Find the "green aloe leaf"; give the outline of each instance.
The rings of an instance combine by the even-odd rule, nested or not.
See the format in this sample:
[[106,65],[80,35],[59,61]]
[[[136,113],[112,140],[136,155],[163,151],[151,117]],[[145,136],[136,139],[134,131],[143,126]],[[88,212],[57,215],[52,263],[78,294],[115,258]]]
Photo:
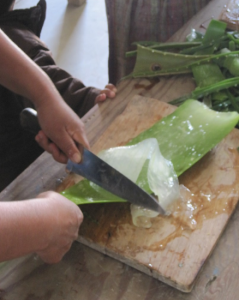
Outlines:
[[[235,126],[239,120],[239,114],[235,112],[217,112],[210,109],[205,105],[195,100],[187,100],[174,112],[168,116],[162,119],[150,128],[131,140],[127,145],[135,145],[149,138],[155,138],[158,142],[159,148],[163,156],[172,163],[177,176],[181,175],[185,171],[199,160],[209,151],[221,141]],[[74,186],[61,193],[77,204],[110,202],[122,202],[125,201],[100,188],[96,188],[87,180],[83,180]],[[141,182],[147,177],[147,167],[144,165],[137,180]],[[148,192],[148,185],[146,182],[145,188]]]
[[211,110],[205,105],[195,100],[188,100],[183,104],[173,113],[162,119],[149,129],[142,133],[131,141],[129,145],[137,143],[147,138],[155,137],[158,141],[159,147],[161,152],[164,157],[172,162],[176,173],[178,176],[180,175],[194,164],[223,139],[236,125],[239,119],[239,114],[236,112],[228,112],[224,113]]
[[60,193],[73,202],[78,205],[82,204],[99,203],[120,202],[124,202],[126,201],[116,196],[101,188],[91,184],[91,182],[85,179],[78,183],[62,192],[63,193]]
[[190,68],[192,64],[209,58],[209,55],[187,55],[168,52],[161,51],[139,45],[137,47],[137,54],[136,63],[133,72],[129,75],[124,78],[133,77],[133,78],[144,77],[151,77],[169,75],[175,74],[192,73]]

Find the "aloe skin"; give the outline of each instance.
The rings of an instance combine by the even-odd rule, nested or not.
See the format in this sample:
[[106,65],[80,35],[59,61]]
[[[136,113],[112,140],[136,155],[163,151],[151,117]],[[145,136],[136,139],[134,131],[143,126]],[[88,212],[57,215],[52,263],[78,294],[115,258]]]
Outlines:
[[133,72],[124,78],[136,78],[145,77],[149,78],[162,76],[186,74],[191,72],[196,84],[196,89],[191,93],[169,102],[174,105],[179,105],[188,99],[197,99],[203,102],[213,109],[219,111],[239,111],[239,91],[238,87],[239,81],[239,32],[235,31],[231,32],[226,31],[226,23],[212,19],[204,35],[194,30],[186,37],[186,42],[176,43],[138,42],[133,43],[137,46],[137,50],[125,53],[127,57],[136,55],[136,62]]
[[[225,137],[235,126],[239,120],[239,114],[236,112],[217,112],[208,108],[207,106],[196,100],[187,100],[171,114],[161,119],[150,128],[131,140],[125,147],[121,147],[120,151],[115,152],[115,160],[117,160],[119,165],[124,165],[124,175],[128,177],[131,170],[131,165],[127,168],[124,157],[124,151],[131,147],[149,139],[153,139],[157,141],[162,156],[173,165],[176,176],[179,176],[199,160]],[[82,180],[77,184],[62,192],[63,195],[77,204],[117,202],[123,202],[125,201],[86,180]],[[148,182],[148,169],[149,163],[146,159],[134,181],[140,186],[148,192],[152,192],[150,182]],[[114,154],[110,156],[110,160],[107,161],[108,152],[113,152],[114,147],[105,151],[103,157],[110,165],[110,161],[114,160]],[[167,180],[175,176],[171,173],[168,173],[163,170],[163,172],[168,174]],[[142,157],[142,153],[137,153],[140,160]],[[132,156],[132,161],[135,157],[135,152]],[[161,172],[160,165],[157,172]],[[127,153],[127,156],[131,155]]]

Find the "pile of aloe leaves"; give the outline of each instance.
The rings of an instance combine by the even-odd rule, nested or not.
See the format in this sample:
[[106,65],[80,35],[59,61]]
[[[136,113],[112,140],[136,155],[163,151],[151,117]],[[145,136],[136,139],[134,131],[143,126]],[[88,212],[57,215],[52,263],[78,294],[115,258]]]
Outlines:
[[195,81],[196,87],[192,93],[183,96],[170,102],[171,104],[178,105],[182,104],[186,99],[196,99],[202,101],[208,106],[214,110],[219,111],[239,111],[239,32],[237,31],[227,31],[227,24],[223,22],[215,20],[211,20],[205,34],[192,29],[185,42],[177,43],[138,42],[134,43],[137,47],[137,50],[126,53],[126,57],[136,56],[136,62],[133,72],[125,78],[139,78],[141,77],[148,78],[178,74],[184,74],[191,73]]

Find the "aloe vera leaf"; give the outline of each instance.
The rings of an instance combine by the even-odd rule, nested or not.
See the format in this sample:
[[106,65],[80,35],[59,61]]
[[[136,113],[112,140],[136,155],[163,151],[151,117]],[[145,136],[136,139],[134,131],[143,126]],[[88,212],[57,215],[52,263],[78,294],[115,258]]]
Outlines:
[[121,79],[126,79],[131,77],[135,78],[144,77],[150,77],[163,76],[177,74],[186,74],[192,72],[191,68],[194,66],[212,62],[220,65],[222,59],[228,57],[238,55],[239,51],[235,51],[227,53],[223,53],[212,55],[187,55],[177,54],[169,52],[165,52],[144,47],[138,46],[136,63],[133,72],[127,76]]
[[184,54],[201,55],[212,54],[219,48],[221,43],[226,39],[228,39],[228,38],[225,32],[226,28],[226,23],[219,21],[215,20],[211,20],[210,24],[208,26],[207,30],[205,34],[201,40],[201,45],[187,49],[181,51],[180,53]]
[[[158,142],[161,153],[167,159],[172,162],[177,175],[177,177],[194,164],[204,155],[209,151],[233,129],[239,119],[239,115],[235,112],[221,113],[211,110],[205,105],[195,100],[188,100],[173,113],[162,119],[149,129],[145,131],[130,141],[127,145],[135,145],[142,141],[151,138],[155,138]],[[61,193],[66,197],[77,204],[94,203],[111,202],[124,201],[100,188],[92,190],[92,185],[88,180],[83,181]],[[142,183],[145,179],[147,167],[145,163],[139,175],[138,180]],[[146,189],[148,192],[147,184],[145,184]]]
[[[197,76],[196,80],[198,87],[191,93],[173,100],[173,101],[169,102],[174,105],[179,105],[188,99],[192,98],[193,99],[198,99],[213,93],[217,93],[222,91],[220,95],[213,95],[213,97],[218,98],[218,97],[225,98],[225,90],[232,87],[237,86],[239,82],[239,77],[230,78],[222,80],[220,80],[222,77],[219,72],[215,67],[215,75],[210,68],[211,67],[206,68],[206,63],[208,60],[218,64],[218,65],[222,65],[225,60],[239,56],[239,51],[229,52],[231,51],[227,52],[216,55],[209,59],[200,61],[199,65],[193,63],[191,66],[192,71],[198,70],[199,71],[196,75],[195,71],[193,74]],[[201,74],[200,75],[200,70],[205,67],[205,74]],[[205,83],[200,82],[201,78],[204,80],[203,77],[205,75]],[[212,83],[213,79],[216,83]],[[208,74],[206,74],[206,71],[208,71]],[[217,80],[218,78],[218,82],[216,82]],[[208,85],[207,83],[208,80]],[[210,81],[210,86],[209,84]]]
[[206,64],[205,64],[194,66],[192,68],[192,73],[198,87],[204,87],[221,81],[225,79],[224,75],[222,74],[221,70],[218,65],[210,63]]
[[147,138],[155,137],[158,141],[160,150],[163,156],[172,162],[176,173],[178,176],[180,175],[194,164],[223,139],[236,125],[239,119],[239,114],[235,112],[222,113],[216,112],[210,109],[205,105],[195,100],[186,100],[175,112],[164,118],[149,129],[130,141],[127,145],[133,145]]
[[235,51],[236,49],[236,45],[234,41],[230,41],[228,46],[230,47],[228,47],[230,51]]
[[[232,104],[230,100],[227,100],[222,102],[220,101],[221,102],[214,101],[214,103],[212,105],[212,109],[214,109],[214,110],[223,112],[224,110],[224,112],[233,111],[235,110],[235,108]],[[234,97],[234,100],[237,106],[239,106],[239,99],[238,97]]]
[[228,91],[227,91],[229,102],[230,100],[231,104],[233,107],[235,111],[239,112],[239,106],[236,101],[234,96]]
[[238,51],[230,51],[229,49],[225,48],[221,50],[221,53],[225,54],[229,54],[225,56],[219,58],[218,63],[220,66],[221,67],[227,69],[230,73],[231,75],[235,76],[239,76],[239,55]]
[[231,74],[234,76],[239,76],[239,55],[234,55],[236,56],[230,56],[226,58],[223,64],[223,67],[227,69],[230,73]]
[[126,201],[107,191],[101,188],[94,185],[89,181],[85,179],[83,180],[82,180],[78,183],[62,192],[60,193],[70,200],[76,204],[79,205],[83,204],[100,203],[122,202],[126,202]]
[[[108,150],[101,151],[98,156],[114,168],[126,176],[132,181],[135,182],[148,193],[153,193],[157,196],[162,207],[166,209],[166,206],[179,196],[179,188],[178,179],[171,162],[167,161],[160,152],[157,141],[154,137],[150,139],[147,139],[135,145],[126,147],[127,146],[112,148]],[[95,201],[104,199],[104,203],[108,199],[116,199],[111,197],[111,194],[105,191],[101,188],[93,183],[88,183],[91,192],[90,195],[91,199],[87,199],[87,201],[91,200],[94,194]],[[65,196],[69,195],[69,190],[66,190]],[[74,188],[74,194],[80,192]],[[87,180],[83,184],[87,185]],[[84,189],[83,194],[86,192]],[[80,186],[82,190],[82,184]]]
[[230,32],[232,33],[227,33],[227,37],[232,41],[238,46],[239,44],[239,37],[238,32]]
[[227,24],[224,22],[213,19],[212,19],[209,24],[208,26],[205,34],[202,41],[204,43],[211,42],[212,40],[216,40],[222,37],[225,33],[226,27],[227,29]]
[[204,35],[203,33],[197,31],[193,28],[192,27],[190,34],[189,33],[186,37],[186,41],[191,42],[199,42],[201,43],[203,39]]
[[197,53],[199,53],[199,51],[206,50],[209,48],[211,48],[211,44],[201,44],[201,45],[194,47],[186,49],[181,50],[180,53],[180,54],[195,55]]
[[200,88],[196,88],[192,93],[186,95],[173,100],[168,103],[175,105],[180,105],[189,99],[199,99],[210,94],[214,92],[218,92],[222,90],[230,88],[238,85],[239,83],[239,77],[235,77],[233,78],[225,79],[225,80],[218,82],[212,85]]
[[174,74],[190,73],[191,71],[189,67],[191,64],[201,60],[209,56],[193,56],[177,54],[169,52],[165,52],[148,48],[138,45],[137,52],[137,57],[135,66],[133,72],[130,76],[137,77],[150,77],[163,75]]
[[196,53],[196,54],[201,55],[210,54],[214,53],[215,49],[217,49],[220,44],[220,40],[225,34],[226,29],[227,25],[225,22],[223,22],[216,20],[211,20],[211,21],[208,26],[205,34],[202,41],[202,45],[210,45],[211,43],[211,47],[207,48],[204,49],[197,52]]
[[[225,78],[221,70],[218,65],[210,63],[208,64],[204,64],[192,67],[192,69],[193,75],[197,85],[197,88],[201,88],[209,86],[217,83],[225,79]],[[210,98],[211,103],[218,100],[223,101],[229,98],[226,90],[222,90],[222,91],[212,93],[209,98]]]
[[[139,42],[133,44],[138,45],[139,45],[150,48],[151,49],[161,50],[168,49],[185,49],[193,47],[198,46],[202,43],[198,42],[178,42],[160,43],[152,43],[151,45],[147,45],[147,43],[137,43]],[[130,51],[126,52],[125,57],[129,57],[136,56],[137,54],[137,50],[133,50],[135,51]]]
[[212,62],[219,65],[220,66],[223,60],[229,57],[233,57],[237,55],[239,55],[239,51],[235,51],[231,52],[226,52],[218,54],[210,55],[206,57],[208,58],[202,58],[204,59],[194,62],[193,62],[187,67],[192,67],[196,65]]
[[144,47],[148,47],[158,44],[162,44],[160,42],[154,41],[136,41],[138,42],[133,42],[132,45],[136,45],[137,47],[138,44],[144,46]]
[[156,195],[161,206],[166,210],[168,204],[172,202],[179,197],[179,186],[178,179],[171,162],[165,159],[160,152],[158,143],[156,138],[147,138],[134,145],[117,147],[102,151],[97,155],[114,168],[134,182],[147,192]]

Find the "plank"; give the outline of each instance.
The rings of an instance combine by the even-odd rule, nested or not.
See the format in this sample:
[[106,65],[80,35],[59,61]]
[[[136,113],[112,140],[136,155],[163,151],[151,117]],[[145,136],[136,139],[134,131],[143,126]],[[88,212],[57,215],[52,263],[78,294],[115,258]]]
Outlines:
[[[159,216],[153,220],[151,229],[136,228],[132,223],[129,204],[122,203],[114,204],[84,205],[82,209],[86,216],[80,230],[79,241],[84,244],[131,266],[184,292],[190,292],[203,265],[211,253],[224,229],[238,201],[239,189],[239,155],[237,151],[239,144],[239,131],[235,129],[213,150],[180,177],[180,183],[190,189],[198,206],[204,206],[197,212],[197,226],[194,231],[187,228],[182,229],[182,223],[172,217]],[[174,111],[175,107],[154,99],[139,96],[135,96],[125,109],[111,124],[99,138],[91,150],[96,153],[101,150],[126,144],[129,140],[150,127],[164,116]],[[81,179],[75,175],[69,175],[59,187],[58,192]]]

